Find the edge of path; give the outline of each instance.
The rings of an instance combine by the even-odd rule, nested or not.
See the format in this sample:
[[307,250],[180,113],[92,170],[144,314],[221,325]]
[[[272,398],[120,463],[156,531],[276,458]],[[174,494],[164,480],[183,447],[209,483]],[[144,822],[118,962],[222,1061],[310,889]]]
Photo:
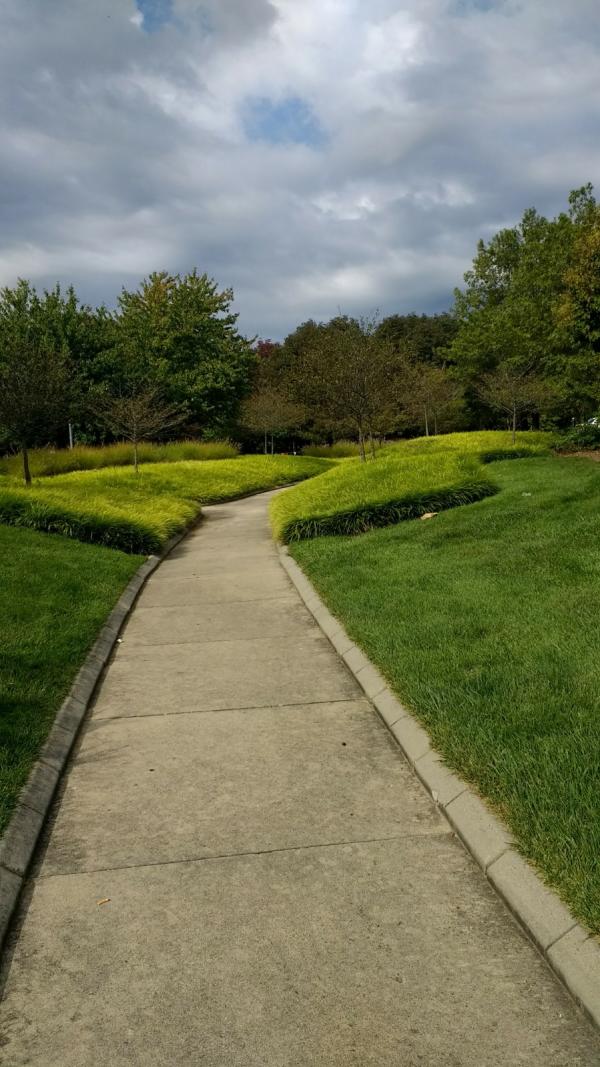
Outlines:
[[574,917],[555,892],[547,886],[517,850],[507,827],[492,813],[469,785],[451,771],[431,746],[428,734],[388,687],[385,679],[357,645],[352,642],[340,622],[331,614],[312,584],[284,546],[278,545],[280,561],[308,610],[352,673],[399,746],[405,758],[453,829],[520,926],[591,1021],[600,1029],[600,944]]
[[[186,527],[168,540],[160,553],[149,555],[128,583],[95,640],[54,720],[53,724],[18,798],[13,812],[0,841],[0,953],[3,948],[40,835],[73,746],[86,716],[98,684],[112,654],[124,624],[127,620],[146,581],[173,549],[202,522],[202,509]],[[215,503],[220,505],[285,488],[297,483],[285,483],[281,486],[249,491]]]
[[3,947],[40,835],[73,746],[85,719],[98,684],[119,639],[120,634],[148,578],[171,552],[202,520],[202,511],[189,524],[167,541],[160,553],[149,555],[129,581],[96,638],[75,678],[67,695],[56,715],[53,724],[28,777],[0,842],[0,952]]

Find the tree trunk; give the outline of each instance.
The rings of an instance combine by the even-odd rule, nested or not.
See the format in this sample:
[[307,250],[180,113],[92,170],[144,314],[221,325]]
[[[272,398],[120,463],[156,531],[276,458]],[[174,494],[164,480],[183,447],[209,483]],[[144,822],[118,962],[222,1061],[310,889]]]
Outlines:
[[274,455],[274,440],[273,433],[271,433],[271,455]]
[[425,423],[425,433],[428,438],[429,435],[428,410],[426,406],[424,407]]
[[134,470],[137,475],[138,471],[138,442],[134,440],[133,444],[134,458]]
[[266,429],[264,432],[264,454],[267,455],[268,453],[268,434]]
[[513,404],[512,419],[512,444],[515,445],[516,441],[516,429],[517,413],[516,404]]
[[434,411],[434,435],[437,435],[438,431],[437,426],[437,415]]
[[359,442],[360,456],[361,462],[366,462],[365,446],[364,442],[364,438],[363,434],[362,429],[359,429]]
[[71,451],[74,446],[73,424],[69,421],[68,425],[69,441],[69,447]]
[[375,459],[375,441],[373,436],[372,433],[369,433],[369,439],[370,449],[372,457],[372,459]]
[[23,467],[24,480],[26,486],[31,486],[32,480],[30,471],[28,451],[27,447],[23,445],[22,449]]

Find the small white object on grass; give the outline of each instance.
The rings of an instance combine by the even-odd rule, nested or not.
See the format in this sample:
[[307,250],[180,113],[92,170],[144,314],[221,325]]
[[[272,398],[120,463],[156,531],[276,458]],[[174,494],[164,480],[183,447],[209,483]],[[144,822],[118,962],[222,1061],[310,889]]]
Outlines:
[[420,515],[421,520],[425,520],[430,519],[436,516],[439,513],[431,512],[427,512],[429,513],[424,513],[421,517]]

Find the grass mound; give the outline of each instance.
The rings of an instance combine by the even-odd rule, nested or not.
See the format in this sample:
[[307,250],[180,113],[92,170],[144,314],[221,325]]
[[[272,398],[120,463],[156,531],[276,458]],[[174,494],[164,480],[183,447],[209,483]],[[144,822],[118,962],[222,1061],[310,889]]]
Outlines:
[[96,471],[76,472],[36,481],[29,490],[8,479],[0,480],[0,523],[63,535],[83,541],[120,549],[127,552],[147,554],[158,551],[171,536],[186,527],[200,511],[202,505],[294,482],[320,473],[329,466],[328,461],[312,458],[277,456],[249,456],[228,460],[188,461],[149,465],[138,474],[127,468],[110,468]]
[[422,721],[445,760],[481,792],[508,822],[522,850],[596,934],[600,933],[600,634],[600,466],[585,459],[542,457],[497,465],[493,471],[501,492],[473,506],[444,513],[430,523],[408,523],[372,532],[358,539],[329,538],[295,544],[290,550],[349,633],[384,674],[402,700]]
[[34,532],[0,526],[0,734],[0,834],[3,829],[59,707],[100,628],[129,580],[141,562],[141,558]]
[[551,435],[535,433],[520,433],[514,446],[509,432],[487,432],[444,435],[397,442],[382,449],[377,458],[366,463],[353,459],[336,466],[320,477],[277,498],[271,505],[272,525],[279,540],[289,542],[327,535],[349,535],[419,517],[428,512],[445,510],[482,499],[496,492],[496,484],[482,465],[496,459],[539,454],[548,451]]
[[[30,468],[33,477],[53,476],[74,471],[102,469],[108,467],[133,465],[133,449],[131,444],[122,442],[104,446],[93,446],[77,445],[71,450],[36,449],[29,453]],[[191,460],[200,461],[235,458],[238,454],[236,446],[227,441],[217,442],[196,442],[192,440],[159,444],[148,442],[138,445],[138,461],[144,464]],[[0,474],[18,478],[22,477],[22,460],[20,455],[12,455],[0,459]]]

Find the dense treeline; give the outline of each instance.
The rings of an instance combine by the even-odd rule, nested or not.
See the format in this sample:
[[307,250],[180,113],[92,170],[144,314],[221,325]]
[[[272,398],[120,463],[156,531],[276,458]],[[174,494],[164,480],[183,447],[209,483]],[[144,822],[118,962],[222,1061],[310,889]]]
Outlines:
[[40,296],[26,280],[0,292],[0,447],[22,449],[27,481],[27,449],[36,445],[67,444],[70,425],[75,427],[77,439],[85,444],[125,438],[136,444],[147,438],[159,439],[172,432],[207,438],[224,437],[234,429],[241,399],[250,387],[255,356],[251,343],[237,331],[237,316],[231,312],[232,291],[219,291],[213,280],[194,271],[184,276],[155,273],[144,280],[136,291],[122,290],[116,311],[82,305],[71,287],[65,294],[59,287]]
[[382,437],[465,429],[527,426],[566,427],[592,419],[600,408],[600,211],[589,185],[570,193],[568,209],[551,220],[528,208],[519,224],[481,242],[450,312],[434,315],[409,314],[359,320],[341,314],[326,323],[307,320],[280,342],[250,341],[239,334],[231,290],[220,290],[212,279],[195,271],[184,276],[153,273],[134,291],[123,289],[115,311],[83,305],[72,288],[39,293],[25,280],[0,292],[0,449],[22,449],[27,477],[27,449],[36,445],[67,445],[70,425],[81,443],[94,443],[125,438],[133,443],[175,435],[210,438],[230,436],[252,450],[310,441],[326,442],[348,435],[359,442],[363,453]]
[[313,437],[325,439],[346,434],[370,441],[374,436],[510,426],[564,428],[589,420],[600,409],[600,211],[589,185],[570,193],[568,210],[550,220],[529,208],[517,226],[499,231],[487,244],[481,240],[463,289],[456,289],[453,311],[438,315],[393,315],[378,322],[337,317],[326,323],[304,322],[279,345],[259,344],[254,393],[246,406],[247,420],[267,433],[288,432],[294,421]]

